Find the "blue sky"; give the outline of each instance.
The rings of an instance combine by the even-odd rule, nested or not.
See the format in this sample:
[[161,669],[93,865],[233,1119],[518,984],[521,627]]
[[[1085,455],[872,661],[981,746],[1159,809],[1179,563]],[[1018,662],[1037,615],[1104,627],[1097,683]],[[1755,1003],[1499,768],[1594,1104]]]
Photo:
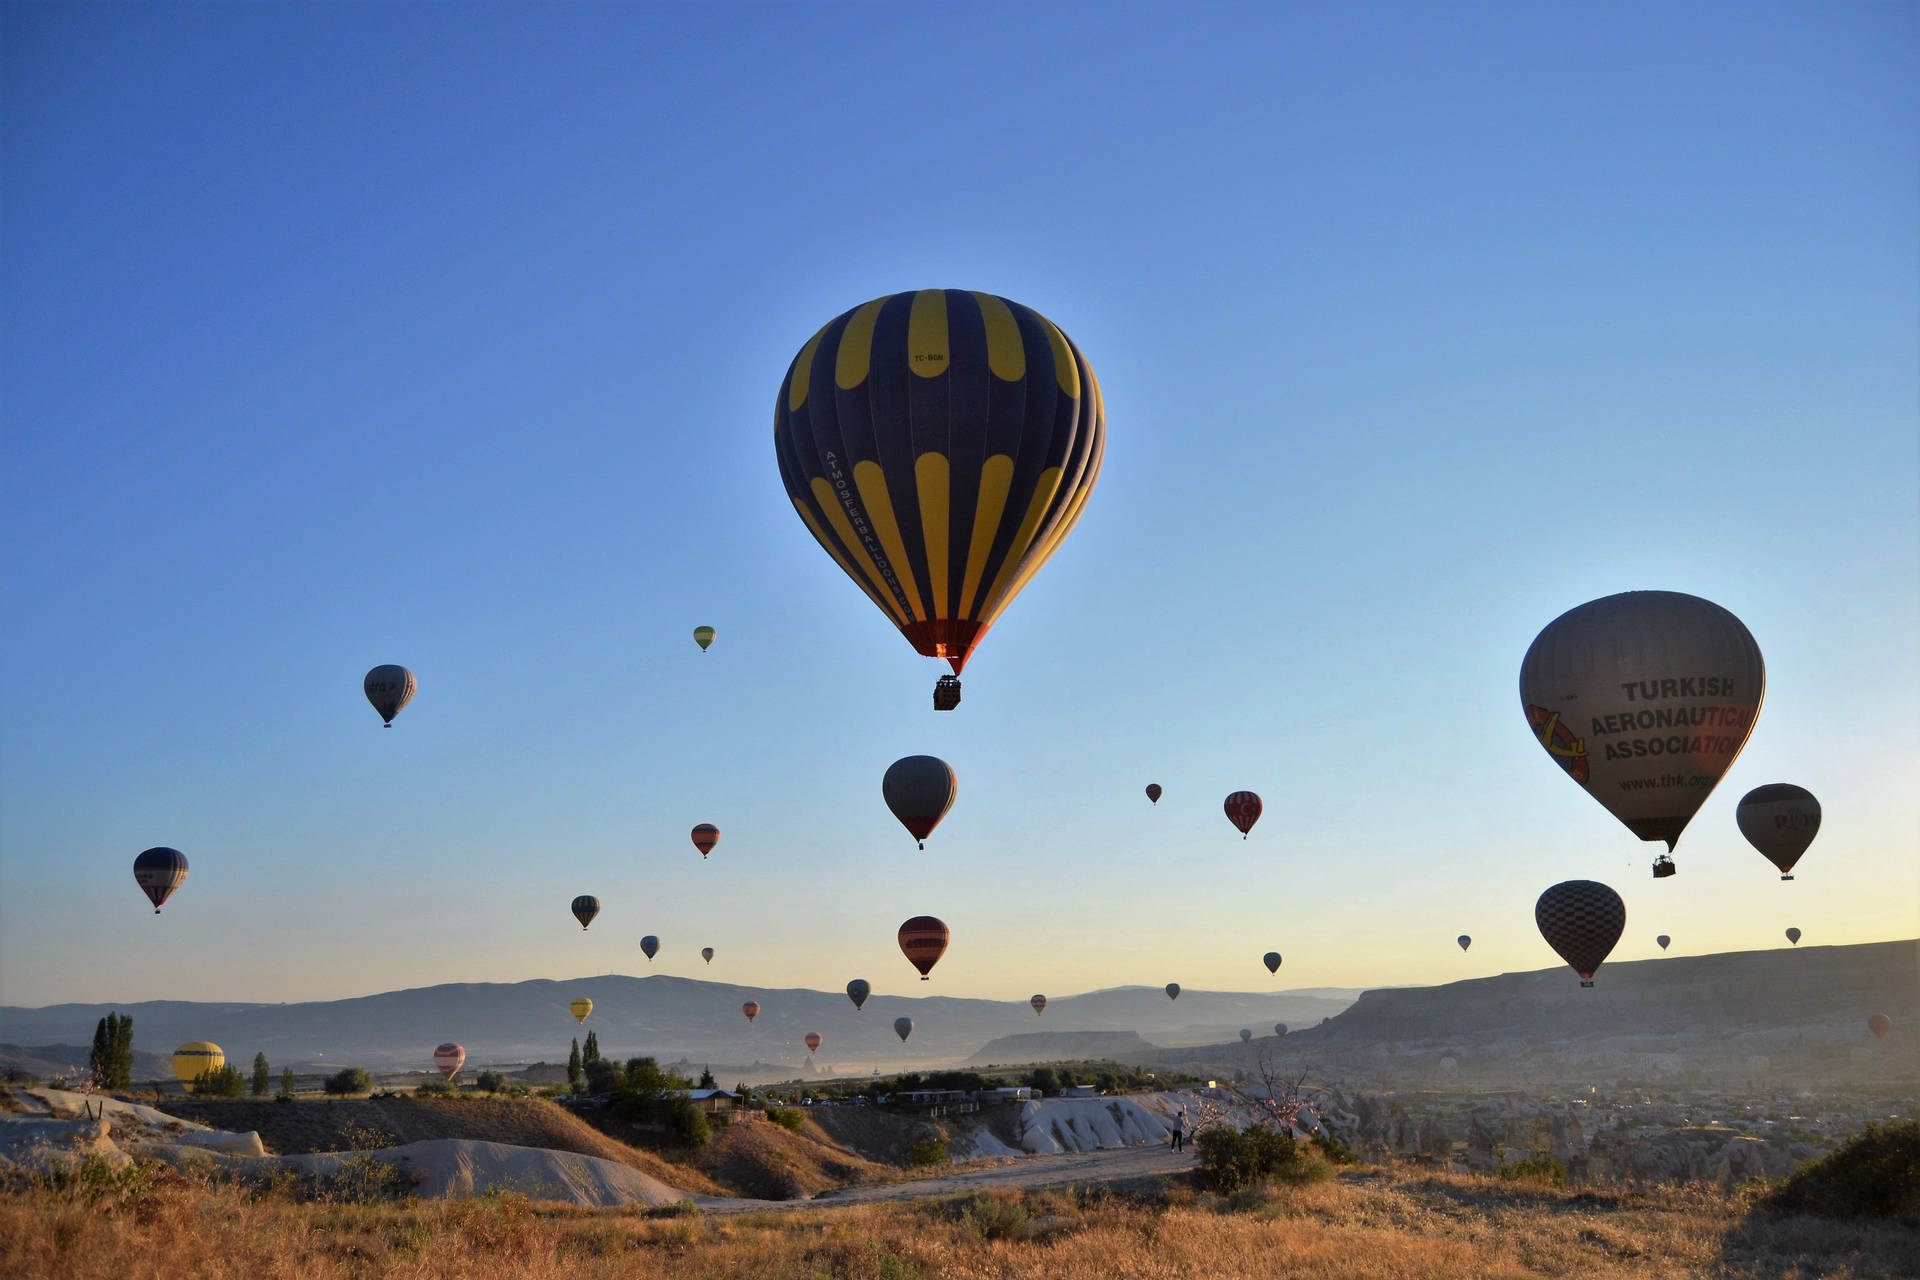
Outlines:
[[[1920,58],[1912,6],[1179,6],[25,6],[4,9],[0,517],[10,621],[0,632],[0,1000],[325,997],[434,982],[648,971],[637,937],[662,936],[656,969],[748,983],[906,987],[894,926],[928,911],[956,937],[929,990],[1016,998],[1132,982],[1243,989],[1436,981],[1553,963],[1530,918],[1540,889],[1574,875],[1611,881],[1630,908],[1619,958],[1753,947],[1908,937],[1920,930]],[[828,318],[877,294],[932,285],[997,291],[1055,319],[1098,370],[1108,408],[1108,462],[1082,522],[969,663],[962,710],[930,712],[934,674],[805,534],[779,486],[770,406],[793,353]],[[1680,844],[1682,875],[1655,885],[1642,847],[1531,743],[1514,689],[1519,660],[1540,626],[1585,599],[1646,586],[1703,594],[1744,619],[1768,659],[1769,698],[1745,753]],[[1827,825],[1790,886],[1734,830],[1740,793],[1793,780],[1822,797]],[[922,854],[879,803],[885,765],[920,751],[955,764],[960,802]],[[162,917],[145,912],[128,866],[150,844],[186,850],[193,874]],[[388,733],[360,697],[360,675],[383,661],[413,667],[421,693]],[[1263,794],[1267,816],[1243,843],[1218,808],[1239,787]],[[579,891],[606,903],[586,936],[565,911]],[[704,864],[685,835],[700,820],[724,832]]]

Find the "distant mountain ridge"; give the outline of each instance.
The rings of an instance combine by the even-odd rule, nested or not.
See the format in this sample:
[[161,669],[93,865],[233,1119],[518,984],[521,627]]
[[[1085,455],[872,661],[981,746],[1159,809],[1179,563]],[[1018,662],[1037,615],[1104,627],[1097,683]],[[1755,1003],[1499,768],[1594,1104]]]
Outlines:
[[[0,1040],[33,1045],[89,1039],[96,1021],[110,1009],[133,1015],[136,1046],[158,1053],[193,1038],[211,1040],[243,1064],[264,1051],[273,1064],[310,1068],[353,1064],[385,1069],[428,1065],[435,1045],[449,1039],[461,1042],[472,1064],[565,1060],[572,1040],[593,1030],[608,1057],[650,1054],[666,1061],[791,1064],[797,1072],[808,1056],[801,1037],[815,1030],[826,1038],[814,1060],[820,1070],[858,1070],[959,1061],[993,1038],[1035,1027],[1027,1002],[877,993],[857,1012],[843,992],[752,987],[663,975],[603,975],[564,981],[542,979],[510,984],[446,984],[339,1000],[282,1004],[203,1003],[172,1001],[0,1008]],[[1230,1024],[1315,1021],[1342,1011],[1356,994],[1183,992],[1176,1005],[1159,988],[1132,987],[1054,998],[1045,1013],[1046,1027],[1059,1030],[1131,1030],[1171,1044],[1202,1043]],[[596,1009],[583,1027],[566,1010],[576,994],[593,999]],[[893,1033],[893,1020],[905,1014],[917,1024],[905,1045]],[[758,1001],[762,1011],[752,1024],[740,1012],[744,1001]]]

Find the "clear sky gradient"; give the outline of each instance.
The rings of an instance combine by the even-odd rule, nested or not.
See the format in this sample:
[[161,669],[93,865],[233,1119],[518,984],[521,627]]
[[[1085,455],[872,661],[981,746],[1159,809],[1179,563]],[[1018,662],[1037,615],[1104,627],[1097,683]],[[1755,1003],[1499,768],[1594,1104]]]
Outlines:
[[[1914,937],[1920,926],[1920,21],[1912,4],[1509,5],[6,5],[1,11],[5,626],[0,629],[0,1004],[147,998],[306,1000],[439,982],[667,971],[739,982],[1021,998],[1133,982],[1247,990],[1431,982],[1555,963],[1532,924],[1533,898],[1569,876],[1612,882],[1630,909],[1618,958],[1776,946]],[[1079,527],[979,649],[957,713],[929,709],[935,675],[804,532],[777,478],[770,408],[794,352],[828,318],[877,294],[932,285],[990,290],[1040,309],[1077,341],[1102,379],[1110,425],[1106,468]],[[1654,883],[1645,847],[1570,782],[1529,737],[1515,687],[1521,654],[1544,623],[1588,598],[1639,587],[1703,594],[1744,619],[1768,661],[1769,698],[1745,753],[1679,845],[1680,876]],[[1774,780],[1814,790],[1827,816],[1795,883],[1783,884],[1733,826],[1737,797]],[[880,803],[884,767],[919,751],[956,766],[960,800],[922,854]],[[155,843],[185,850],[192,875],[158,919],[131,882],[132,856]],[[950,922],[953,949],[923,986],[894,947],[898,922],[926,911]],[[413,667],[421,692],[388,732],[360,695],[362,673],[384,661]],[[1262,793],[1267,815],[1244,843],[1219,808],[1240,787]],[[584,936],[566,906],[584,891],[606,908]],[[701,820],[724,831],[704,863],[686,835]]]

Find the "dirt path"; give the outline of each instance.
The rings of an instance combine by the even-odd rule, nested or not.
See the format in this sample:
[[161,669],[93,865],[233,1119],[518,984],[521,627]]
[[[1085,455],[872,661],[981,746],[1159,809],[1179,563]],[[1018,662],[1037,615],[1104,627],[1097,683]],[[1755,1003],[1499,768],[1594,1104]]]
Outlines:
[[699,1196],[691,1197],[704,1212],[732,1213],[824,1207],[881,1201],[919,1200],[999,1187],[1023,1187],[1124,1180],[1170,1174],[1194,1167],[1192,1151],[1175,1152],[1165,1145],[1142,1146],[1031,1156],[974,1170],[899,1183],[828,1190],[811,1199],[775,1201]]

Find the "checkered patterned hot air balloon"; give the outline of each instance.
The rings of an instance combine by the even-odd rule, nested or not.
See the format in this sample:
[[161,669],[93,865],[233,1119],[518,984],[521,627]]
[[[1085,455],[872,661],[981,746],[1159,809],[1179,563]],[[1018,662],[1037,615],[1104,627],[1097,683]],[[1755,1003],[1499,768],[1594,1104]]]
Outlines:
[[781,481],[807,530],[922,655],[946,659],[957,677],[989,627],[1063,541],[1080,516],[1102,468],[1105,434],[1100,389],[1084,356],[1060,330],[1035,311],[994,295],[950,289],[929,289],[880,297],[835,318],[809,340],[791,364],[777,398],[774,437]]
[[1542,894],[1536,902],[1536,923],[1544,939],[1579,975],[1582,987],[1593,987],[1593,975],[1620,939],[1626,923],[1625,904],[1616,892],[1602,883],[1577,879],[1554,885]]

